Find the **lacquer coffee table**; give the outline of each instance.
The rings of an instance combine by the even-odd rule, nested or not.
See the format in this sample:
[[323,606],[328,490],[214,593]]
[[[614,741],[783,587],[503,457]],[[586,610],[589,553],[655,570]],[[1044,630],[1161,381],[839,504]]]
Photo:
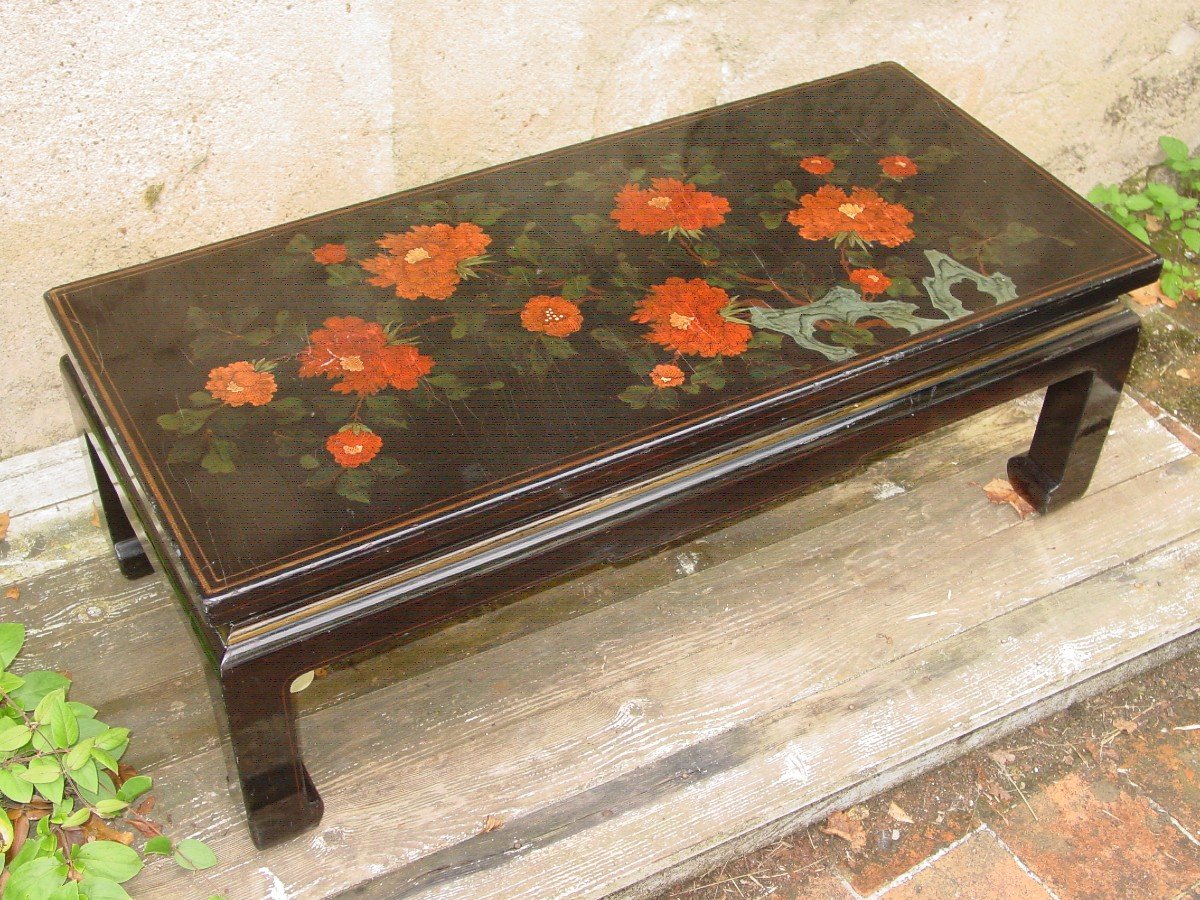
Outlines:
[[1138,319],[1118,305],[1118,294],[1154,280],[1160,260],[1053,178],[899,66],[888,63],[484,170],[55,289],[47,299],[70,351],[63,363],[121,569],[131,578],[151,572],[151,556],[184,602],[217,673],[253,840],[263,848],[318,822],[323,805],[303,764],[288,690],[313,668],[452,619],[456,614],[519,588],[662,545],[854,465],[879,449],[1040,387],[1049,387],[1029,453],[1010,460],[1009,478],[1042,512],[1083,493],[1096,463],[1138,336]]

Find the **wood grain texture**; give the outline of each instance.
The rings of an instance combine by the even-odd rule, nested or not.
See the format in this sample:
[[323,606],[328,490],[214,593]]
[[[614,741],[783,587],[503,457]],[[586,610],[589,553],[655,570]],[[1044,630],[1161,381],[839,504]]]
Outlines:
[[[10,614],[29,625],[28,662],[70,668],[80,698],[136,732],[130,761],[154,776],[175,831],[209,839],[223,860],[205,883],[162,866],[151,867],[133,884],[135,896],[320,897],[351,889],[363,896],[599,896],[637,884],[781,821],[821,809],[822,801],[930,754],[1073,685],[1188,633],[1200,620],[1199,462],[1131,402],[1123,405],[1089,495],[1051,516],[1020,523],[1007,507],[990,506],[979,490],[1028,439],[1037,406],[1027,399],[997,408],[883,458],[859,474],[625,567],[590,572],[329,677],[301,696],[309,768],[329,805],[321,830],[264,853],[253,852],[232,792],[196,645],[165,586],[155,578],[126,583],[106,558],[81,560],[27,580]],[[480,834],[488,814],[504,819],[501,829]]]

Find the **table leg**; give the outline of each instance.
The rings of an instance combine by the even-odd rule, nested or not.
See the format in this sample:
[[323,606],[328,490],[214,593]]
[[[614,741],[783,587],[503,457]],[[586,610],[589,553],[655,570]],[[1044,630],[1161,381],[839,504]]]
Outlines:
[[1081,496],[1088,487],[1115,412],[1138,340],[1139,326],[1134,322],[1130,327],[1092,346],[1088,353],[1086,369],[1048,386],[1029,453],[1010,458],[1008,465],[1009,480],[1040,512],[1045,513]]
[[154,570],[135,532],[123,507],[115,487],[90,437],[86,433],[83,437],[90,460],[106,526],[111,539],[114,554],[121,572],[127,579],[134,580],[149,574]]
[[229,733],[253,842],[260,850],[281,842],[320,822],[324,806],[303,764],[289,686],[295,672],[284,672],[282,667],[267,658],[224,669],[219,674]]

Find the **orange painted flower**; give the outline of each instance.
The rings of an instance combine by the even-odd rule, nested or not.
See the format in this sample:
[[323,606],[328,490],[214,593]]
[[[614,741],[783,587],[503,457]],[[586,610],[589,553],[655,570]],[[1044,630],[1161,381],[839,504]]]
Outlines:
[[891,284],[891,279],[882,272],[872,267],[852,270],[849,275],[849,280],[860,286],[864,295],[875,295],[885,292]]
[[818,176],[828,174],[834,170],[835,164],[831,158],[817,155],[805,157],[801,159],[799,164],[801,168],[810,173]]
[[912,213],[901,204],[889,203],[873,190],[856,187],[848,194],[842,189],[826,184],[813,193],[800,197],[800,206],[788,213],[788,221],[796,226],[801,236],[809,240],[833,239],[840,243],[846,240],[862,245],[876,243],[889,247],[895,247],[913,238],[915,233],[908,226],[913,218]]
[[678,366],[671,364],[658,364],[649,373],[651,382],[658,388],[663,389],[677,387],[683,384],[685,380],[685,373]]
[[347,258],[347,249],[345,245],[341,244],[328,243],[313,250],[312,255],[315,261],[322,265],[332,265],[344,262]]
[[656,178],[651,180],[651,189],[644,189],[633,183],[627,184],[617,193],[614,199],[616,205],[610,214],[620,229],[650,235],[676,228],[689,232],[720,225],[731,208],[727,199],[712,193],[698,190],[695,185],[672,178]]
[[383,444],[382,439],[367,427],[358,423],[354,423],[344,427],[329,437],[326,442],[326,448],[338,464],[344,468],[356,468],[371,461],[377,455]]
[[713,357],[719,355],[734,356],[745,352],[752,331],[746,324],[725,319],[720,312],[732,302],[726,292],[700,279],[686,280],[672,276],[663,284],[650,287],[650,293],[637,303],[637,308],[630,321],[652,325],[646,339],[679,353]]
[[420,377],[432,370],[434,361],[409,344],[389,344],[387,335],[381,325],[354,317],[331,317],[324,322],[324,326],[310,333],[308,346],[298,355],[300,377],[324,376],[331,379],[341,379],[331,387],[334,392],[367,396],[389,386],[403,390],[416,388]]
[[879,164],[883,173],[887,176],[897,180],[901,180],[918,174],[919,170],[916,164],[911,158],[901,155],[894,155],[880,159]]
[[261,406],[270,402],[278,387],[272,372],[258,370],[251,362],[239,361],[226,366],[213,368],[209,374],[206,388],[214,398],[230,406],[235,407],[244,405]]
[[492,240],[479,226],[472,223],[462,223],[455,226],[441,223],[430,226],[415,226],[402,234],[387,234],[376,243],[388,252],[362,261],[360,266],[375,275],[367,280],[369,284],[381,287],[394,287],[397,297],[414,300],[422,296],[443,301],[451,296],[463,278],[471,276],[472,261],[483,254]]
[[521,323],[528,331],[558,337],[565,337],[580,330],[583,322],[583,317],[578,305],[559,296],[540,295],[531,298],[525,305],[521,313]]

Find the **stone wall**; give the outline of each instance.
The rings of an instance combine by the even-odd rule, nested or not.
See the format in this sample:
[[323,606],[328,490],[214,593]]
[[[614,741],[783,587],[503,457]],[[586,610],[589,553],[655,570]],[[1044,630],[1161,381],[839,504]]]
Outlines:
[[527,0],[523,2],[358,0],[21,0],[0,6],[0,356],[0,458],[58,441],[70,431],[55,368],[60,343],[42,308],[42,291],[56,284],[493,163],[885,59],[897,59],[1080,190],[1119,177],[1151,159],[1163,131],[1200,144],[1200,10],[1192,0],[1163,0],[1151,5],[1123,0],[858,2],[842,0]]

